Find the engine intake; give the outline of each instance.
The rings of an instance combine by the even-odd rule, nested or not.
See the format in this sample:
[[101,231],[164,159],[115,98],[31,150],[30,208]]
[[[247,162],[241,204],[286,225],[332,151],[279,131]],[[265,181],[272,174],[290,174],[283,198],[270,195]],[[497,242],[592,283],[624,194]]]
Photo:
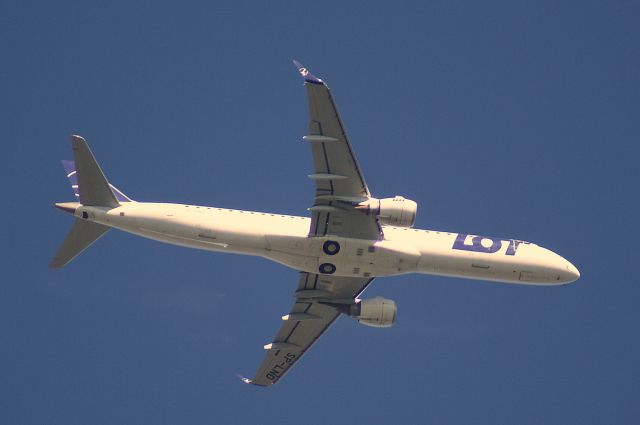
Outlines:
[[360,204],[355,208],[362,210],[378,215],[381,224],[402,227],[414,227],[417,211],[417,204],[414,200],[407,199],[401,196],[396,196],[392,198],[386,198],[380,199],[372,198]]
[[377,327],[384,328],[393,326],[397,315],[397,308],[396,303],[392,300],[386,299],[382,297],[377,297],[370,299],[365,299],[351,307],[351,316],[357,319],[361,324],[373,327]]

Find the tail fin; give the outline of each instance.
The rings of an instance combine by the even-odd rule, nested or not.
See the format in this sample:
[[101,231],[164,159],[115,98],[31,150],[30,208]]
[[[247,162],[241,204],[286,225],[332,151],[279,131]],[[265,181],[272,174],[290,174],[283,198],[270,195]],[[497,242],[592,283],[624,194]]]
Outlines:
[[[62,161],[77,198],[82,205],[89,206],[116,207],[120,205],[115,193],[119,193],[127,201],[131,200],[109,184],[91,152],[90,148],[82,137],[73,135],[71,139],[75,161]],[[110,227],[77,218],[70,231],[64,240],[58,251],[49,265],[52,268],[60,268],[69,262],[103,235]],[[73,214],[78,206],[78,203],[60,203],[55,206]]]
[[54,257],[49,265],[50,268],[59,268],[64,266],[101,237],[104,233],[110,229],[109,227],[93,222],[77,219]]
[[[70,160],[62,160],[62,164],[71,183],[76,198],[79,198],[78,184],[77,179],[77,173],[76,169],[75,162]],[[135,202],[121,191],[109,182],[109,186],[118,202]]]
[[119,204],[112,191],[104,175],[86,142],[82,137],[74,135],[71,139],[75,162],[77,169],[76,175],[77,186],[80,203],[87,206],[96,206],[117,207]]

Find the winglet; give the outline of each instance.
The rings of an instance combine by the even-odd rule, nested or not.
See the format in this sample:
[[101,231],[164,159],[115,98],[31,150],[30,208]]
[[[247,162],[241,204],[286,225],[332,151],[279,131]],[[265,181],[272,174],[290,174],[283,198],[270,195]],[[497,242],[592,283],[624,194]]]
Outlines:
[[299,62],[297,60],[293,60],[293,62],[296,67],[301,75],[305,80],[307,82],[309,82],[315,84],[324,84],[323,80],[320,79],[316,77],[305,67]]
[[249,378],[247,378],[239,374],[238,373],[238,377],[243,383],[248,384],[252,384],[253,382],[253,380]]

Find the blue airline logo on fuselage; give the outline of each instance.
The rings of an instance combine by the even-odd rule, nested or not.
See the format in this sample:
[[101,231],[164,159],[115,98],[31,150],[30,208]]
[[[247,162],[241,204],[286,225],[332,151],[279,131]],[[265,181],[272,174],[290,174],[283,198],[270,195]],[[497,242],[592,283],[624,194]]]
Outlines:
[[507,242],[507,248],[505,254],[506,255],[514,256],[518,248],[521,243],[528,243],[523,241],[510,239],[503,239],[481,236],[465,234],[458,234],[454,243],[451,249],[477,252],[490,254],[498,252],[503,247],[503,242]]

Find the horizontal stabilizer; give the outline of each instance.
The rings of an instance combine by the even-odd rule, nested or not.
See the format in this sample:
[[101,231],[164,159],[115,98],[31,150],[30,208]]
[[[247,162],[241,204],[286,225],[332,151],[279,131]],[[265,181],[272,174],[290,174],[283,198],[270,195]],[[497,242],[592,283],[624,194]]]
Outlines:
[[56,254],[49,265],[52,268],[59,268],[65,265],[87,248],[102,236],[110,228],[106,226],[93,222],[76,219],[73,225]]

